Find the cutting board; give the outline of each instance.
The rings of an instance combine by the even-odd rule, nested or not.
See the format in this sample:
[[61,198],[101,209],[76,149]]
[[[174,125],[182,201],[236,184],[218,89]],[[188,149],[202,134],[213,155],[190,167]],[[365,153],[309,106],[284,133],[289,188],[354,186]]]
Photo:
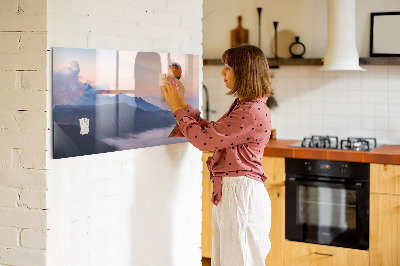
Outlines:
[[238,16],[238,26],[236,29],[232,30],[231,31],[231,49],[239,44],[249,43],[248,42],[249,31],[241,26],[242,17],[240,16]]

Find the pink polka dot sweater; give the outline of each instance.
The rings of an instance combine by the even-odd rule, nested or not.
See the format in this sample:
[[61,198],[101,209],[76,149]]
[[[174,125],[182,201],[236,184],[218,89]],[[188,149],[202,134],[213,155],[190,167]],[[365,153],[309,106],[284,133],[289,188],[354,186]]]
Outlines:
[[193,109],[189,104],[184,109],[175,110],[174,115],[178,123],[172,131],[169,137],[186,137],[191,144],[202,151],[214,151],[214,155],[207,160],[207,165],[213,184],[213,193],[211,201],[214,205],[218,205],[222,197],[221,181],[224,176],[245,176],[263,182],[267,179],[261,163],[264,150],[270,138],[271,122],[270,111],[266,105],[267,96],[266,98],[246,99],[235,99],[227,113],[222,116],[217,122],[209,122],[200,117],[200,111]]

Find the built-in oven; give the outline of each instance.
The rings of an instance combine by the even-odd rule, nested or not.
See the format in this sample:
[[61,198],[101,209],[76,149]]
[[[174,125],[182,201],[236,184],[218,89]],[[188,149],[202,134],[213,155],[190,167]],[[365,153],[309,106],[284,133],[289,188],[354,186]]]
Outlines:
[[285,162],[286,175],[285,216],[285,238],[289,240],[335,246],[367,250],[369,245],[369,164],[364,163],[299,159],[287,158]]

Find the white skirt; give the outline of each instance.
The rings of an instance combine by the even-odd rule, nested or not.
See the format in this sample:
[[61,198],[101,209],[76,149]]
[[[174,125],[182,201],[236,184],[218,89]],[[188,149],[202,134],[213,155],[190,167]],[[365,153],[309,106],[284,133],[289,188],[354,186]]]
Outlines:
[[217,206],[213,205],[212,216],[213,229],[212,246],[212,266],[260,266],[265,265],[265,259],[271,247],[269,235],[271,224],[271,202],[267,191],[263,183],[244,176],[238,177],[222,177],[222,195],[221,200]]

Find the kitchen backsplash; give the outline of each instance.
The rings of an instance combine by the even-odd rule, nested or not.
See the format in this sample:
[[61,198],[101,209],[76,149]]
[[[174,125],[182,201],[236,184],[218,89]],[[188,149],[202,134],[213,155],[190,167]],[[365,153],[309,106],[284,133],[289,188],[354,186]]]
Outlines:
[[[276,109],[272,110],[272,127],[277,129],[277,138],[284,139],[299,139],[313,135],[335,135],[340,138],[355,137],[376,137],[379,144],[400,144],[400,66],[376,65],[364,65],[365,71],[338,71],[328,72],[320,71],[318,66],[282,66],[278,69],[270,69],[273,76],[273,87],[278,105]],[[204,66],[204,84],[208,88],[210,96],[210,109],[216,112],[210,114],[210,120],[216,120],[223,115],[232,102],[232,98],[224,95],[227,91],[219,74],[222,66]]]

